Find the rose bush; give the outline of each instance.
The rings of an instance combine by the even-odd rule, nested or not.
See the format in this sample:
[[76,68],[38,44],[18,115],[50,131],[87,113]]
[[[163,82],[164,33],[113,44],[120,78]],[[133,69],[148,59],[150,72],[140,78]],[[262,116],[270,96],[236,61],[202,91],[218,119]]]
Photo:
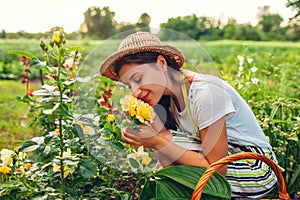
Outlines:
[[[26,141],[14,143],[12,147],[1,150],[0,177],[0,199],[7,199],[141,199],[153,198],[168,199],[177,198],[190,199],[193,189],[205,168],[188,166],[170,167],[160,170],[155,159],[154,152],[142,147],[135,148],[121,141],[121,127],[135,124],[135,128],[142,124],[151,125],[155,114],[151,106],[131,96],[120,97],[123,110],[115,109],[112,100],[114,83],[106,78],[97,76],[81,78],[78,74],[82,57],[80,51],[82,47],[71,47],[67,45],[66,37],[63,31],[55,31],[51,39],[40,41],[40,46],[43,53],[43,61],[29,52],[19,51],[10,52],[20,55],[24,68],[22,76],[22,83],[26,84],[26,94],[18,99],[23,102],[28,104],[30,111],[29,115],[33,118],[33,123],[40,128],[41,135]],[[225,199],[230,199],[230,187],[224,177],[218,174],[211,184],[218,184],[222,191],[214,191],[211,187],[205,190],[203,195],[208,194],[208,199],[221,197]],[[41,88],[34,91],[30,86],[30,80],[29,76],[32,70],[38,70],[40,75]],[[91,95],[89,87],[80,87],[88,82],[92,84],[98,83],[95,92]],[[125,111],[125,115],[133,121],[124,123],[124,114],[121,110]],[[181,175],[186,172],[185,176]]]
[[[109,100],[112,92],[110,89],[99,91],[100,96],[96,94],[93,100],[98,103],[97,114],[76,114],[73,110],[76,92],[75,83],[81,80],[75,75],[78,71],[81,55],[79,51],[82,47],[69,47],[66,43],[66,37],[63,31],[57,31],[53,33],[53,38],[48,40],[42,39],[40,44],[44,57],[43,62],[29,52],[17,51],[11,52],[22,55],[20,60],[23,64],[25,73],[21,75],[23,79],[22,83],[26,84],[27,95],[18,98],[30,106],[30,115],[34,117],[33,123],[40,127],[42,135],[20,143],[15,143],[11,149],[3,149],[1,153],[0,174],[1,181],[0,192],[1,199],[107,199],[134,199],[141,184],[137,181],[145,177],[143,173],[136,174],[132,172],[136,167],[141,171],[141,166],[146,167],[150,164],[151,157],[147,157],[149,162],[145,162],[145,156],[132,156],[118,165],[123,169],[117,169],[105,163],[112,161],[114,156],[120,156],[115,153],[115,145],[122,149],[122,154],[131,155],[140,154],[142,150],[136,150],[120,141],[120,129],[114,121],[114,117]],[[41,70],[45,76],[40,76],[41,88],[35,91],[30,86],[29,74],[35,69]],[[101,81],[101,77],[94,78]]]

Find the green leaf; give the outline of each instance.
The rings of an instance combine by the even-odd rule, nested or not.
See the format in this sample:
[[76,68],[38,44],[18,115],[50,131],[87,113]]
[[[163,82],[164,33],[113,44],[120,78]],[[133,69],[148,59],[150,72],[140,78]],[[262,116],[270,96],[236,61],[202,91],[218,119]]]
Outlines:
[[76,136],[82,139],[83,137],[84,139],[84,133],[82,127],[78,124],[73,124],[73,132],[75,135]]
[[[195,166],[179,165],[177,166],[172,166],[164,168],[160,170],[154,174],[156,183],[163,179],[165,180],[161,182],[156,187],[164,188],[168,194],[173,195],[172,198],[176,194],[168,190],[185,190],[185,192],[190,192],[189,198],[190,198],[195,187],[199,179],[207,168]],[[216,172],[210,179],[206,185],[203,191],[203,196],[207,196],[209,200],[210,199],[230,199],[231,195],[231,188],[228,182],[225,177],[220,174]],[[166,182],[167,179],[174,183],[171,184]],[[168,186],[163,186],[160,184],[168,184]],[[180,192],[178,197],[182,197]]]
[[44,200],[48,199],[48,194],[44,194],[41,192],[42,193],[37,193],[33,195],[32,200]]
[[172,199],[179,198],[189,200],[191,199],[191,195],[193,191],[193,189],[188,188],[183,185],[168,178],[161,178],[163,179],[158,179],[156,182],[156,190],[157,198],[166,199]]
[[29,52],[20,50],[9,50],[9,54],[10,53],[22,56],[26,56],[27,58],[31,59],[35,58],[35,55]]
[[109,131],[113,132],[113,128],[111,123],[110,122],[106,122],[104,125],[104,128],[108,129]]
[[47,66],[46,63],[47,62],[43,62],[41,61],[37,58],[32,58],[30,61],[30,66],[37,69],[41,69]]
[[138,169],[139,168],[139,164],[135,159],[131,158],[129,158],[130,165],[135,168]]
[[24,141],[26,142],[22,143],[19,149],[19,152],[30,152],[36,150],[40,145],[39,146],[36,142],[32,141]]
[[143,200],[148,200],[154,198],[156,195],[155,191],[156,185],[156,183],[155,182],[148,179],[144,185],[140,193],[140,198],[138,199]]
[[192,189],[193,189],[201,176],[205,171],[207,169],[203,167],[192,166],[180,165],[177,166],[172,166],[164,168],[155,173],[155,176],[163,178],[163,177],[167,177],[172,179],[177,182],[179,182],[184,185]]
[[82,162],[81,161],[79,170],[81,175],[81,176],[87,179],[90,178],[94,177],[97,173],[97,167],[93,162],[89,160],[86,160]]
[[290,182],[288,188],[291,188],[295,182],[298,177],[299,177],[300,173],[300,165],[298,165],[297,169],[296,169],[294,174],[293,177],[292,177]]

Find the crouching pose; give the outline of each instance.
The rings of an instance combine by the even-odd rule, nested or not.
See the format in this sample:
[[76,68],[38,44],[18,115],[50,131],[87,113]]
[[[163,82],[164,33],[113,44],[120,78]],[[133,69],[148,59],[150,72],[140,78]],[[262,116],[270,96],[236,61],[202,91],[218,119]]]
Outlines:
[[[161,43],[157,36],[149,32],[139,32],[128,36],[122,41],[117,51],[106,58],[100,66],[100,74],[116,81],[120,81],[129,86],[134,96],[152,105],[156,111],[159,119],[154,122],[152,127],[144,126],[139,131],[126,127],[122,131],[122,141],[137,147],[141,146],[154,149],[162,166],[175,165],[192,165],[206,167],[210,164],[217,161],[225,156],[241,152],[253,152],[265,155],[276,162],[276,157],[253,113],[243,98],[226,82],[216,76],[198,73],[180,69],[184,63],[184,56],[178,48],[170,45]],[[232,198],[261,198],[272,189],[277,180],[275,175],[267,164],[258,160],[239,160],[228,164],[218,171],[225,176],[232,188]]]

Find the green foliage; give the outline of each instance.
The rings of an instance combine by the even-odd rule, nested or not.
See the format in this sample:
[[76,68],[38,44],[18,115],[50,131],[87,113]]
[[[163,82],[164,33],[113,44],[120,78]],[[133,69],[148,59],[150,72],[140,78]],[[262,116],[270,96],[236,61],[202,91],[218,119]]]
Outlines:
[[88,35],[88,36],[92,36],[94,35],[101,39],[105,39],[114,34],[115,30],[114,17],[115,13],[110,11],[109,7],[105,7],[102,9],[98,7],[90,7],[84,14],[85,19],[83,25],[84,27],[82,31]]
[[[117,94],[111,95],[108,89],[111,88],[114,93],[118,88],[110,80],[96,76],[90,77],[90,81],[85,84],[75,79],[76,73],[63,65],[68,58],[74,58],[72,52],[75,48],[60,44],[45,42],[48,47],[47,53],[51,54],[55,59],[48,59],[48,67],[44,67],[43,62],[47,57],[45,49],[35,55],[42,55],[31,58],[31,63],[43,71],[44,75],[52,74],[43,87],[31,84],[35,92],[33,97],[27,94],[19,99],[29,104],[15,105],[14,99],[17,93],[28,93],[26,89],[10,82],[1,81],[1,115],[8,119],[14,118],[19,120],[19,113],[26,117],[28,108],[35,123],[41,127],[41,132],[34,131],[37,137],[33,138],[27,135],[24,142],[17,142],[11,146],[11,140],[7,141],[6,146],[11,149],[15,146],[19,146],[19,150],[14,150],[13,166],[9,174],[1,175],[1,181],[0,191],[3,199],[53,198],[78,199],[82,198],[93,199],[137,199],[142,186],[150,191],[156,191],[155,187],[160,186],[159,195],[164,195],[167,190],[171,194],[184,196],[192,192],[193,187],[188,183],[189,179],[183,180],[182,174],[171,173],[167,169],[157,183],[151,179],[151,171],[155,162],[151,162],[149,166],[143,165],[139,152],[131,149],[120,141],[120,128],[117,121],[109,122],[106,117],[111,110],[106,106],[100,106],[103,93],[108,98],[106,105],[111,102],[111,98],[119,98],[123,95]],[[291,197],[300,191],[298,183],[300,175],[299,162],[299,84],[299,43],[219,41],[201,43],[215,62],[223,78],[233,85],[246,100],[252,109],[274,148],[280,166],[285,170],[283,174]],[[8,121],[5,125],[1,125],[1,133],[11,131],[9,137],[29,131],[29,127],[16,130],[21,121]],[[85,46],[84,52],[88,52],[99,44],[88,41],[77,42],[72,40],[72,46]],[[200,66],[202,70],[210,70],[212,66],[208,60],[203,59],[200,55],[196,55],[196,64]],[[188,41],[175,43],[185,51],[193,52]],[[145,188],[140,196],[149,200],[151,196]],[[106,48],[114,48],[119,41],[111,41]],[[141,172],[136,174],[130,172],[124,173],[117,168],[125,170],[129,169]],[[270,198],[278,197],[278,189],[269,194]],[[24,167],[29,161],[32,165],[29,171],[25,171]],[[58,64],[60,68],[60,76],[53,67]],[[200,175],[189,178],[195,183]],[[33,45],[25,40],[25,49]],[[88,115],[91,110],[96,111],[95,115]],[[68,168],[64,171],[59,169],[62,165]],[[98,83],[96,91],[90,89]],[[134,154],[132,158],[126,159],[128,154]],[[25,68],[16,62],[21,71]],[[21,153],[26,153],[27,157],[23,158]],[[144,152],[150,157],[152,156],[150,152]],[[169,174],[177,176],[170,179]],[[23,48],[19,42],[19,51]],[[74,72],[74,77],[67,75]],[[81,105],[78,109],[73,105]],[[7,107],[13,106],[12,110]],[[51,43],[54,48],[52,52]],[[159,173],[154,176],[159,177]]]
[[[141,192],[141,200],[156,199],[190,199],[198,181],[206,169],[207,168],[201,167],[180,165],[178,166],[172,166],[164,168],[153,174],[153,177],[149,178],[145,184],[145,186]],[[215,173],[211,178],[204,189],[202,199],[230,199],[231,195],[231,189],[229,184],[226,179],[221,174]]]
[[297,193],[300,189],[298,184],[294,184],[300,182],[300,176],[299,171],[300,159],[299,155],[300,149],[300,128],[299,126],[300,118],[298,117],[300,113],[300,103],[299,99],[291,98],[281,98],[275,99],[267,95],[264,100],[254,103],[253,101],[249,101],[249,103],[256,114],[261,126],[266,134],[277,156],[279,166],[281,166],[284,170],[282,173],[287,186],[290,193]]
[[84,14],[84,18],[85,16],[84,22],[81,26],[80,30],[80,34],[87,37],[95,39],[106,39],[112,36],[117,33],[121,33],[125,31],[129,31],[128,35],[129,34],[135,32],[139,30],[150,31],[150,27],[151,17],[147,13],[143,13],[137,20],[137,23],[133,24],[126,22],[122,22],[118,23],[114,18],[115,17],[115,13],[111,11],[109,7],[102,7],[104,8],[96,7],[90,7]]
[[[300,151],[299,111],[300,107],[299,101],[300,93],[296,86],[300,84],[298,77],[299,77],[298,62],[293,60],[299,56],[297,51],[282,52],[282,59],[279,60],[278,57],[273,55],[275,52],[269,51],[262,53],[258,53],[245,47],[236,57],[238,63],[235,68],[232,68],[233,71],[224,73],[224,78],[231,83],[246,100],[248,104],[251,108],[269,140],[277,157],[279,166],[283,168],[283,175],[288,188],[288,192],[293,195],[300,191],[299,184],[293,184],[300,181],[299,169],[300,161],[299,153]],[[277,187],[269,196],[273,197],[279,192]],[[236,74],[234,80],[231,73]]]
[[[34,91],[29,90],[30,82],[26,79],[26,95],[19,97],[20,101],[27,103],[34,118],[34,124],[39,125],[41,136],[13,144],[15,147],[13,151],[5,148],[1,151],[0,193],[1,199],[33,199],[37,198],[50,199],[79,199],[83,198],[110,199],[136,199],[140,188],[145,176],[153,171],[156,162],[151,162],[153,155],[141,149],[136,150],[128,145],[122,144],[120,128],[113,120],[108,120],[107,115],[111,110],[110,102],[111,94],[110,86],[112,82],[97,76],[90,78],[101,82],[98,94],[92,96],[88,90],[82,90],[84,99],[73,96],[78,91],[74,90],[75,82],[84,83],[81,79],[75,79],[75,73],[78,69],[81,55],[77,48],[67,46],[64,33],[56,30],[49,41],[41,40],[40,46],[43,53],[43,59],[39,59],[33,54],[21,51],[11,51],[18,54],[22,54],[22,63],[28,74],[33,67],[43,71],[47,75],[46,83]],[[80,110],[76,110],[74,102],[87,103]],[[90,105],[98,110],[93,116],[87,114],[91,109]],[[127,189],[123,188],[127,179],[132,179]],[[105,99],[103,105],[96,99],[101,97]],[[144,163],[145,157],[150,162]],[[140,172],[138,174],[132,173],[132,171]],[[91,102],[98,103],[97,107]],[[91,98],[85,99],[89,94]],[[101,117],[101,122],[96,119]]]

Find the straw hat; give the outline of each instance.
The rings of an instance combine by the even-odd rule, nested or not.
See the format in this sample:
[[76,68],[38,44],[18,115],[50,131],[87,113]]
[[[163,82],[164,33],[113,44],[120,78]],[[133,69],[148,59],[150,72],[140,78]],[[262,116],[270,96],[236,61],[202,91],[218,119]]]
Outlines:
[[149,32],[137,32],[126,37],[121,43],[117,52],[115,52],[106,58],[102,63],[100,67],[100,74],[118,82],[119,78],[117,74],[116,74],[114,69],[116,61],[121,59],[128,55],[143,52],[155,52],[164,55],[166,55],[173,59],[178,63],[179,67],[183,66],[184,61],[184,57],[181,51],[175,47],[166,44],[162,44],[158,37],[153,34]]

